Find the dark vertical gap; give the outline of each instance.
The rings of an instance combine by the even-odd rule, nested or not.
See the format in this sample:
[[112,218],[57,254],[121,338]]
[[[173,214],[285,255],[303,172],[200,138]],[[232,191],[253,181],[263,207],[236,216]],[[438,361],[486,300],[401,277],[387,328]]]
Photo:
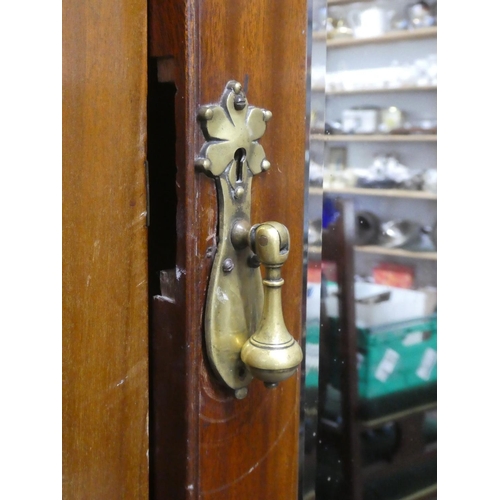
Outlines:
[[[158,325],[158,309],[155,310],[154,296],[161,294],[160,283],[160,275],[161,271],[175,268],[177,239],[176,228],[177,205],[176,184],[177,167],[176,158],[175,96],[177,91],[174,82],[160,82],[158,78],[157,59],[151,57],[148,61],[147,139],[147,156],[149,205],[148,210],[149,227],[148,234],[149,326],[149,455],[150,485],[149,496],[151,500],[159,499],[157,492],[157,460],[161,463],[161,458],[157,459],[157,439],[162,437],[157,434],[157,409],[155,405],[155,395],[163,394],[163,385],[157,383],[159,359],[156,353],[159,346],[163,346],[161,340],[165,337],[165,333]],[[156,332],[152,325],[156,322]],[[158,338],[153,338],[154,333]]]
[[149,202],[149,230],[148,251],[149,273],[149,291],[150,297],[160,294],[160,271],[174,268],[176,263],[176,209],[177,205],[176,188],[176,156],[175,101],[176,87],[173,82],[158,82],[156,59],[151,58],[149,62],[148,75],[148,132]]

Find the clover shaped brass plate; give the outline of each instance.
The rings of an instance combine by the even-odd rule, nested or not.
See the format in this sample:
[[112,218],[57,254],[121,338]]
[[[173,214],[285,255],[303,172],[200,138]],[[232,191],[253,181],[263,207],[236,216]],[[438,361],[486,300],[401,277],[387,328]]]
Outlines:
[[239,82],[231,81],[227,84],[219,105],[202,106],[198,112],[198,116],[206,141],[200,152],[196,165],[214,177],[221,176],[232,163],[228,177],[233,181],[236,173],[234,168],[235,158],[235,153],[240,150],[244,150],[247,165],[252,174],[255,175],[269,168],[270,164],[266,159],[263,147],[256,141],[263,136],[266,129],[266,123],[272,116],[271,112],[254,106],[249,106],[244,93]]
[[206,140],[195,163],[197,169],[215,179],[218,196],[218,235],[217,248],[212,268],[205,310],[205,336],[208,356],[213,369],[221,381],[234,390],[237,398],[245,397],[252,376],[240,358],[240,352],[244,343],[257,328],[261,317],[263,304],[263,289],[260,271],[255,261],[255,256],[248,245],[243,241],[234,242],[235,226],[250,228],[251,194],[251,181],[253,176],[269,169],[270,165],[263,148],[257,141],[264,135],[267,123],[272,115],[270,111],[249,105],[239,82],[229,81],[218,104],[202,106],[198,113],[198,120]]

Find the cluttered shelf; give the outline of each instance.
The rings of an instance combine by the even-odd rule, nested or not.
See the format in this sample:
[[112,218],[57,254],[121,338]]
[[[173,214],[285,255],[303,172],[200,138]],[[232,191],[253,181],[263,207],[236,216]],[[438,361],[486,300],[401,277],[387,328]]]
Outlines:
[[356,142],[360,141],[373,142],[430,142],[437,141],[437,134],[329,134],[311,134],[310,139],[314,141],[335,142]]
[[331,194],[346,194],[368,196],[380,196],[384,197],[407,198],[416,199],[437,200],[437,194],[432,192],[397,189],[360,188],[352,187],[347,187],[345,188],[324,188],[323,190],[320,188],[311,188],[309,193],[318,195],[324,192]]
[[343,47],[359,45],[363,45],[381,43],[387,43],[399,41],[405,41],[437,37],[437,27],[432,26],[430,27],[424,27],[416,29],[408,30],[390,31],[378,36],[359,38],[352,37],[340,38],[328,38],[328,33],[326,33],[327,41],[327,47]]
[[[363,253],[379,254],[394,257],[401,257],[414,259],[431,260],[437,261],[437,252],[427,251],[413,251],[400,248],[390,248],[374,245],[368,245],[364,246],[356,246],[355,251]],[[317,256],[321,255],[322,250],[320,246],[310,245],[308,251],[311,256]]]
[[437,35],[437,27],[427,27],[413,30],[407,30],[391,31],[378,36],[361,38],[348,37],[344,38],[330,38],[330,32],[326,30],[319,30],[312,33],[313,40],[327,40],[327,47],[340,47],[360,45],[364,45],[397,41],[415,40],[436,37]]
[[[438,86],[430,85],[424,85],[420,86],[416,85],[412,85],[410,86],[391,87],[377,88],[368,88],[348,90],[336,90],[326,91],[324,95],[330,96],[351,95],[364,94],[381,93],[404,92],[413,92],[436,91]],[[314,88],[313,91],[318,92],[324,92],[324,89]]]
[[[373,429],[395,421],[407,418],[413,415],[426,412],[437,409],[437,401],[432,402],[411,407],[404,410],[384,415],[380,417],[369,420],[360,420],[360,425],[365,429]],[[342,427],[337,420],[333,420],[324,416],[321,421],[321,423],[330,430],[337,433],[342,431]]]
[[321,30],[319,31],[314,31],[312,34],[312,39],[315,40],[326,40],[327,38],[327,31],[325,30]]
[[385,255],[395,257],[402,257],[415,259],[432,260],[437,260],[437,252],[427,251],[414,251],[401,248],[391,248],[375,245],[366,245],[364,246],[356,246],[355,251],[364,253],[377,254]]
[[385,424],[389,422],[396,421],[417,413],[424,413],[430,410],[433,410],[437,408],[437,401],[429,403],[420,405],[413,407],[397,412],[393,413],[369,420],[361,421],[361,425],[365,428],[375,428]]
[[373,0],[327,0],[327,5],[330,6],[345,5],[353,3],[367,3]]

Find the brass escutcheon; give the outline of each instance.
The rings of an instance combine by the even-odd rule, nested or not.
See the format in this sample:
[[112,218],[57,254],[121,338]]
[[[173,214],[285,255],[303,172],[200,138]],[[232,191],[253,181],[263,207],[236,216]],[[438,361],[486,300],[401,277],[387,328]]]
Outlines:
[[[247,388],[253,377],[261,379],[269,388],[294,374],[302,359],[302,350],[285,327],[281,305],[281,267],[287,258],[289,249],[289,234],[285,226],[274,221],[251,226],[251,184],[253,176],[269,169],[271,165],[258,141],[263,135],[272,116],[270,111],[249,105],[240,83],[232,80],[227,85],[218,104],[202,106],[198,112],[198,120],[206,140],[195,163],[197,169],[215,179],[218,196],[218,243],[211,273],[205,309],[205,339],[210,364],[220,380],[235,391],[235,395],[239,400],[246,396]],[[262,281],[259,264],[264,264],[266,276]]]

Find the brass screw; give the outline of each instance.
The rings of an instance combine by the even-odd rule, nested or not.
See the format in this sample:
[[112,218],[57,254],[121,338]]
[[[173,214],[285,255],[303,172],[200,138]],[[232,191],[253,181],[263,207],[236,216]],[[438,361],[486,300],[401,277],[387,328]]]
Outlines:
[[242,186],[238,186],[235,190],[234,193],[234,197],[237,199],[241,198],[243,196],[244,192],[244,188]]
[[235,397],[238,399],[243,399],[247,396],[248,392],[248,391],[247,387],[243,387],[235,390]]
[[234,264],[232,260],[233,259],[227,258],[229,259],[225,259],[222,265],[222,267],[223,271],[227,273],[231,272],[234,268]]

